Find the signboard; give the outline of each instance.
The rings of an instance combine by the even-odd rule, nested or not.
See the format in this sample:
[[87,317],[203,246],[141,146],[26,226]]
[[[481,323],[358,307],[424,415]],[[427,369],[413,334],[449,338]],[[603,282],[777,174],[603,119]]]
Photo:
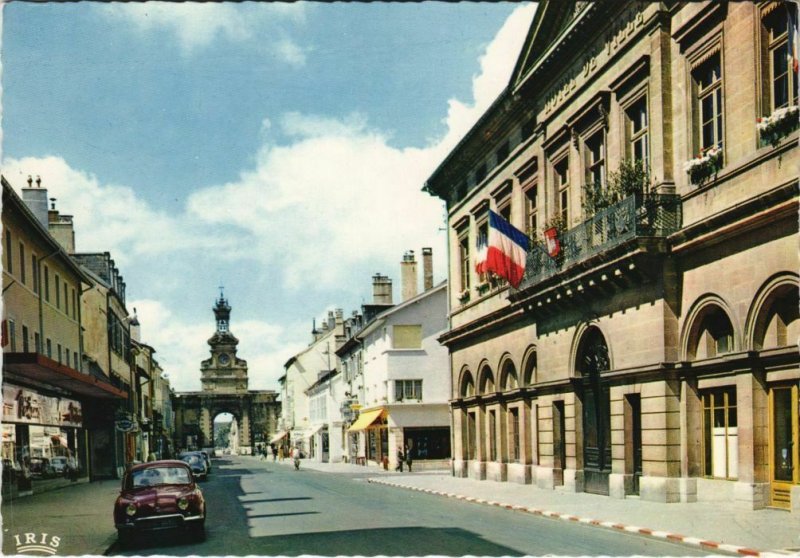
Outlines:
[[115,422],[115,427],[117,431],[124,432],[132,432],[136,430],[136,424],[134,421],[127,419],[120,419]]
[[37,424],[59,426],[82,427],[82,410],[80,402],[69,399],[46,396],[30,390],[11,385],[3,385],[3,422]]

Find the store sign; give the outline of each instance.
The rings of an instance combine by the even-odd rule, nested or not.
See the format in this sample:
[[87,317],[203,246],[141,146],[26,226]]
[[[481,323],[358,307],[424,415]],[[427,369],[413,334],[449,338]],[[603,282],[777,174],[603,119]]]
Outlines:
[[136,424],[134,421],[127,419],[120,419],[115,422],[115,427],[117,431],[124,432],[132,432],[136,430]]
[[3,390],[3,422],[37,424],[59,426],[82,427],[82,410],[80,402],[68,399],[46,396],[31,390],[21,388],[11,385],[4,385]]

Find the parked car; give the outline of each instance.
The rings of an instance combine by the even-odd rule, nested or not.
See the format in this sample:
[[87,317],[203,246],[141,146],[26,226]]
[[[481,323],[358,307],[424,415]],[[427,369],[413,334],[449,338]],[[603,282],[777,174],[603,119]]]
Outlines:
[[202,491],[195,483],[191,468],[187,463],[177,460],[163,460],[134,465],[128,469],[123,478],[121,491],[114,505],[114,520],[118,535],[119,544],[126,546],[133,542],[137,536],[144,536],[155,531],[175,530],[187,533],[195,540],[205,540],[206,503]]
[[51,478],[56,474],[52,465],[50,459],[42,457],[30,457],[30,473],[32,478]]
[[50,459],[50,463],[56,475],[66,475],[68,472],[68,458],[64,456],[57,456]]
[[208,468],[204,457],[198,452],[187,452],[180,455],[180,460],[186,463],[190,466],[192,473],[197,480],[205,480],[208,473]]

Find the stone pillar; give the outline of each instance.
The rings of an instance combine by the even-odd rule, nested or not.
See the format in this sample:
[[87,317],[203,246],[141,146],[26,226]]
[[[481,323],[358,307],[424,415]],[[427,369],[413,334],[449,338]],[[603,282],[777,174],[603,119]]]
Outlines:
[[767,506],[770,496],[768,447],[769,443],[768,408],[768,393],[762,371],[755,370],[737,374],[736,381],[737,430],[738,444],[738,480],[734,486],[734,494],[736,505],[745,509],[761,509]]
[[680,479],[681,461],[680,383],[675,379],[644,384],[641,391],[642,425],[642,447],[643,473],[640,483],[640,499],[667,503],[681,501]]
[[249,413],[249,408],[243,405],[242,412],[242,423],[239,429],[240,451],[243,454],[248,455],[252,454],[252,449],[250,441],[251,439],[251,427]]
[[207,407],[203,406],[200,413],[200,426],[203,437],[203,447],[207,447],[211,444],[213,436],[212,418],[211,418],[209,409]]
[[452,453],[453,459],[453,475],[456,477],[467,477],[467,465],[468,461],[466,453],[466,439],[468,427],[467,424],[468,417],[465,409],[460,407],[452,407],[451,410],[452,439],[453,441]]
[[702,416],[703,410],[702,399],[699,393],[696,378],[690,378],[682,381],[681,388],[680,421],[681,425],[681,463],[680,502],[697,502],[697,478],[702,476]]
[[480,405],[473,408],[476,416],[475,424],[476,432],[476,437],[475,459],[470,464],[469,477],[481,480],[486,480],[487,444],[486,409]]

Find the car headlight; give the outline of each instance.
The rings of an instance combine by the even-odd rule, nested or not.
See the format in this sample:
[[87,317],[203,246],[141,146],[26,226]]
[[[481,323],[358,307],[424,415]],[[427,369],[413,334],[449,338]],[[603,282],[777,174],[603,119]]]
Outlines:
[[178,500],[177,504],[178,508],[183,511],[187,510],[189,506],[189,502],[187,498],[183,497],[182,497]]
[[127,515],[131,516],[135,515],[137,511],[137,507],[132,503],[127,506],[125,510]]

